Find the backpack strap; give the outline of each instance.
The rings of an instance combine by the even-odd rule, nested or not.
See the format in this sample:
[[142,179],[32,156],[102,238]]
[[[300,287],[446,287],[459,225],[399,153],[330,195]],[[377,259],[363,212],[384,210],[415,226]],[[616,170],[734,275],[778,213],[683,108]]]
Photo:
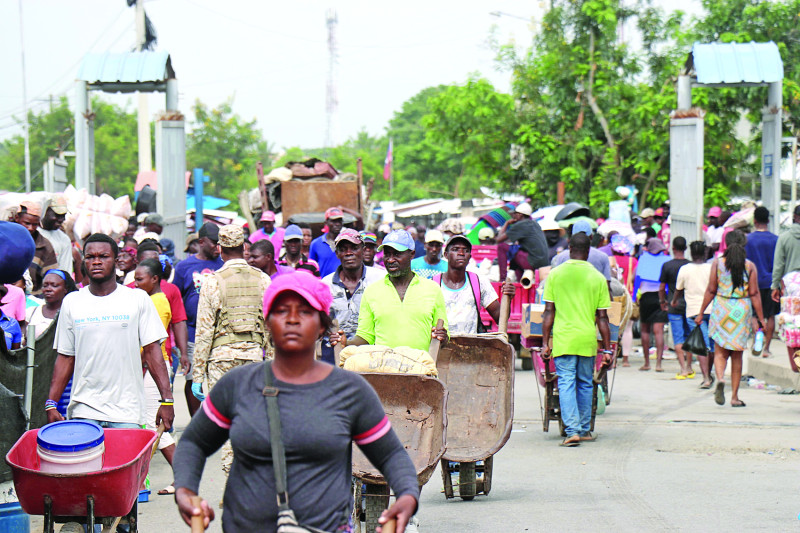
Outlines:
[[480,288],[480,282],[477,274],[471,271],[467,271],[468,278],[471,286],[477,312],[480,314],[481,307]]

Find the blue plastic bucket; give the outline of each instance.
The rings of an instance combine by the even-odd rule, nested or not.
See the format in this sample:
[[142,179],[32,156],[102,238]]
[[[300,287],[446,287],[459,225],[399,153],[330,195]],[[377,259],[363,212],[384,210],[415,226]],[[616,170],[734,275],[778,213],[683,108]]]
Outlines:
[[40,470],[49,473],[83,473],[101,470],[103,465],[104,441],[104,431],[100,426],[92,422],[80,420],[68,420],[49,424],[41,428],[37,435],[37,450],[40,461]]

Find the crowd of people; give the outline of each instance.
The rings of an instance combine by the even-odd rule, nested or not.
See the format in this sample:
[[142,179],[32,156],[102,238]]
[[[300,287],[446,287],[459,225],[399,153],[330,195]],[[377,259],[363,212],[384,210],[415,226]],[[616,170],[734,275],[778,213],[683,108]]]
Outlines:
[[[325,212],[322,234],[312,239],[312,228],[303,224],[276,225],[275,212],[261,213],[257,229],[206,222],[185,239],[185,259],[177,260],[174,242],[161,237],[165,220],[155,212],[132,219],[125,234],[116,239],[97,233],[76,242],[61,230],[67,208],[57,194],[43,202],[22,201],[11,221],[27,230],[34,253],[21,278],[0,286],[0,321],[10,350],[24,345],[26,330],[38,337],[54,326],[57,357],[46,407],[49,422],[67,418],[92,420],[104,427],[165,427],[159,448],[174,469],[175,482],[158,493],[175,495],[184,520],[198,514],[214,519],[210,504],[192,505],[206,458],[222,446],[222,469],[230,476],[223,502],[223,525],[229,531],[253,531],[274,523],[285,506],[263,495],[277,492],[281,480],[272,478],[270,436],[280,430],[295,515],[301,524],[330,531],[351,528],[349,489],[350,444],[353,440],[384,473],[398,498],[382,519],[396,518],[403,528],[417,509],[419,491],[408,455],[394,434],[375,394],[362,378],[334,367],[336,346],[379,345],[427,350],[432,340],[485,332],[483,312],[500,324],[500,298],[485,270],[472,259],[473,243],[458,223],[433,228],[395,225],[369,232],[359,214],[335,205]],[[731,360],[731,406],[744,407],[738,393],[743,354],[755,330],[764,330],[762,357],[769,357],[781,295],[800,291],[790,274],[800,270],[800,207],[791,230],[778,237],[767,230],[770,214],[762,207],[754,208],[750,233],[725,225],[726,212],[710,208],[703,239],[688,243],[683,237],[670,238],[668,205],[642,210],[627,235],[614,230],[600,235],[588,220],[578,219],[567,228],[533,218],[529,202],[500,207],[503,224],[479,230],[479,243],[496,247],[500,294],[514,298],[515,284],[528,271],[551,268],[544,284],[544,356],[555,358],[567,447],[596,438],[589,431],[592,377],[599,333],[605,363],[612,364],[608,314],[611,298],[628,292],[637,303],[644,361],[640,371],[651,370],[651,341],[655,346],[655,372],[662,372],[667,323],[680,367],[676,380],[695,379],[694,355],[681,347],[694,328],[700,328],[710,355],[697,356],[704,390],[714,387],[715,402],[725,404],[725,368]],[[173,380],[179,372],[185,377],[184,395],[193,420],[178,444],[168,435],[174,418]],[[621,366],[629,366],[633,341],[633,321],[621,335]],[[278,389],[278,427],[263,394]]]

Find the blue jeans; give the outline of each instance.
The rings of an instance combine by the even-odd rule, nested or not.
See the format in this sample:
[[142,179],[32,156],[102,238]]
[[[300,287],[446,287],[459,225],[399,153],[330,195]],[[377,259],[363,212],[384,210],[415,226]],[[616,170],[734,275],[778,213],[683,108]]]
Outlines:
[[88,419],[77,418],[74,420],[82,420],[95,423],[99,425],[104,428],[117,429],[115,428],[132,429],[142,429],[143,426],[138,424],[119,422],[113,422],[103,421]]
[[670,328],[672,333],[673,343],[676,345],[682,345],[689,334],[691,330],[685,315],[681,314],[668,314]]
[[561,417],[564,424],[567,438],[577,434],[582,436],[590,433],[593,392],[593,377],[595,361],[595,357],[585,357],[574,355],[563,355],[554,358],[558,382]]

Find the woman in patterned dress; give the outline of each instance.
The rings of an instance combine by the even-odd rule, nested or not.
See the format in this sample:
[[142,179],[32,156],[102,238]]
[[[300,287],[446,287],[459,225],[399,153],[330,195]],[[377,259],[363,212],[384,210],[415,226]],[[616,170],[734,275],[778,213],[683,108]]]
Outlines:
[[711,269],[711,274],[700,312],[695,319],[697,326],[702,322],[704,312],[713,298],[709,330],[709,335],[715,343],[715,354],[714,365],[717,377],[717,384],[714,397],[717,404],[724,405],[724,375],[729,357],[731,361],[731,407],[744,407],[745,403],[738,398],[738,391],[742,373],[742,355],[751,334],[750,320],[752,316],[751,304],[757,315],[759,327],[763,328],[764,319],[759,294],[756,265],[746,259],[745,245],[746,237],[740,230],[734,230],[725,236],[726,249],[722,257],[714,259]]

